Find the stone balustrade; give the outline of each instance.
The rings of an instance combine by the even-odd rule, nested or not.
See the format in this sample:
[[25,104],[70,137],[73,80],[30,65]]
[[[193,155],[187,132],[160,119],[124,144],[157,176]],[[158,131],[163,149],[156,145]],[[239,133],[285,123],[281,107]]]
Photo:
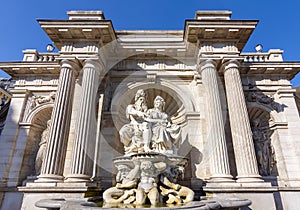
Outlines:
[[55,61],[58,55],[58,53],[39,53],[38,58],[37,62],[38,61],[43,62],[48,62],[46,61],[52,62],[50,61]]
[[[259,52],[241,53],[241,55],[244,59],[244,62],[257,62],[276,61],[283,61],[282,55],[283,51],[283,50],[276,49],[272,49],[267,52]],[[51,62],[56,60],[56,59],[59,55],[59,53],[49,53],[47,52],[43,53],[37,52],[34,48],[33,50],[29,49],[23,51],[24,56],[23,57],[23,61],[28,61],[47,62]]]
[[40,62],[52,62],[56,60],[56,59],[59,55],[59,53],[46,52],[44,53],[37,52],[35,49],[31,50],[32,49],[28,49],[23,51],[24,56],[23,57],[23,61]]
[[283,61],[282,55],[283,51],[278,49],[272,49],[265,53],[261,52],[247,53],[243,53],[240,55],[244,58],[244,62],[265,62],[272,61],[270,62],[279,61]]

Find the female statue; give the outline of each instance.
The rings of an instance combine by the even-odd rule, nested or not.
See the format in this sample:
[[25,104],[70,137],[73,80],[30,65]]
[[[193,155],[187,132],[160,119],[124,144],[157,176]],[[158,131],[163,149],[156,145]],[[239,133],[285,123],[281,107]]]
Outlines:
[[42,164],[44,160],[46,153],[46,148],[49,134],[51,122],[49,119],[47,122],[47,126],[45,130],[43,131],[41,136],[41,140],[39,144],[39,148],[36,156],[35,165],[35,169],[36,175],[39,175],[41,171]]
[[150,123],[151,123],[152,139],[151,138],[152,147],[153,151],[161,153],[176,154],[177,152],[177,146],[180,140],[181,134],[181,128],[177,125],[171,123],[168,118],[169,118],[168,114],[164,112],[165,101],[161,96],[157,96],[154,100],[154,106],[153,108],[148,110],[147,113],[147,117],[145,120]]

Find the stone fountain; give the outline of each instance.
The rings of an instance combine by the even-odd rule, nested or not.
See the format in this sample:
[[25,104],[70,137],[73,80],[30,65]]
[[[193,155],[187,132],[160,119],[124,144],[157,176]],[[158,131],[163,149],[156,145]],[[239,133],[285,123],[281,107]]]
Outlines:
[[116,178],[117,183],[114,187],[107,189],[103,194],[104,206],[113,206],[123,204],[133,204],[137,206],[141,206],[148,204],[155,207],[159,203],[164,202],[168,204],[178,204],[187,203],[193,201],[194,193],[191,189],[177,184],[178,179],[182,178],[184,173],[184,168],[187,163],[187,159],[183,157],[177,156],[177,151],[181,138],[181,127],[170,122],[168,114],[164,112],[165,100],[159,95],[154,99],[153,108],[148,109],[146,105],[146,95],[143,89],[139,89],[135,95],[134,104],[127,105],[126,115],[130,122],[122,127],[119,132],[121,141],[124,145],[125,155],[114,159],[114,163],[118,171]]
[[51,209],[70,209],[131,208],[143,209],[147,207],[163,209],[177,208],[178,209],[224,209],[251,205],[251,201],[232,198],[225,198],[221,199],[213,198],[204,198],[200,201],[194,201],[194,192],[187,187],[178,184],[178,181],[183,178],[184,173],[184,169],[187,164],[187,158],[176,155],[181,142],[181,127],[172,123],[167,113],[164,112],[165,100],[160,96],[156,96],[153,103],[153,108],[148,110],[145,91],[141,89],[136,92],[133,104],[128,105],[126,111],[126,116],[131,122],[125,125],[119,130],[120,139],[124,146],[125,155],[114,159],[114,164],[117,169],[116,181],[116,185],[104,191],[102,207],[97,207],[95,198],[77,199],[62,199],[42,200],[36,203],[36,206]]

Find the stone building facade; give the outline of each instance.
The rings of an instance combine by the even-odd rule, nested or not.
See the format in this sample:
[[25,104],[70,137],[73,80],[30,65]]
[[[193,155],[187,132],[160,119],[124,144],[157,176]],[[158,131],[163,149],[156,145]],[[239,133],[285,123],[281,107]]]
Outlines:
[[193,189],[198,197],[205,193],[212,196],[232,196],[251,199],[251,209],[297,209],[300,186],[300,122],[295,93],[290,81],[300,70],[300,62],[283,62],[281,50],[270,50],[266,52],[241,53],[258,22],[251,20],[231,20],[231,11],[197,11],[194,20],[186,20],[184,30],[174,31],[121,31],[115,30],[110,20],[106,20],[101,11],[69,11],[69,20],[38,20],[39,24],[57,47],[58,52],[41,53],[34,50],[23,50],[24,56],[22,62],[0,62],[0,68],[10,75],[15,82],[10,94],[0,92],[11,102],[0,138],[0,199],[1,209],[39,209],[34,204],[43,198],[73,198],[91,195],[101,195],[102,191],[113,185],[116,170],[112,163],[114,158],[124,154],[123,148],[120,142],[118,131],[126,122],[126,106],[133,101],[135,92],[139,89],[144,89],[151,103],[157,94],[166,99],[165,111],[171,116],[172,122],[182,127],[182,140],[178,153],[190,159],[182,183]]

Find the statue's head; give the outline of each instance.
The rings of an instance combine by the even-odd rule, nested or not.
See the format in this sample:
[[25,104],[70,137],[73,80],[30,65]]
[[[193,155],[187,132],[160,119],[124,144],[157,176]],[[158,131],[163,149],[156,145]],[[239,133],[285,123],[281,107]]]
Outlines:
[[146,94],[143,89],[140,89],[136,92],[135,97],[135,102],[138,101],[139,98],[146,98]]
[[130,171],[131,169],[126,165],[119,165],[117,166],[118,172],[118,174],[116,178],[117,180],[115,181],[119,182],[126,178],[126,177]]
[[142,108],[142,107],[146,106],[146,94],[143,89],[140,89],[136,92],[135,97],[135,103],[138,107]]
[[155,108],[159,108],[159,109],[163,110],[165,105],[165,100],[160,96],[156,96],[156,98],[154,100],[154,106]]
[[141,163],[140,167],[142,171],[154,170],[155,168],[152,162],[150,161],[145,161],[141,162]]

